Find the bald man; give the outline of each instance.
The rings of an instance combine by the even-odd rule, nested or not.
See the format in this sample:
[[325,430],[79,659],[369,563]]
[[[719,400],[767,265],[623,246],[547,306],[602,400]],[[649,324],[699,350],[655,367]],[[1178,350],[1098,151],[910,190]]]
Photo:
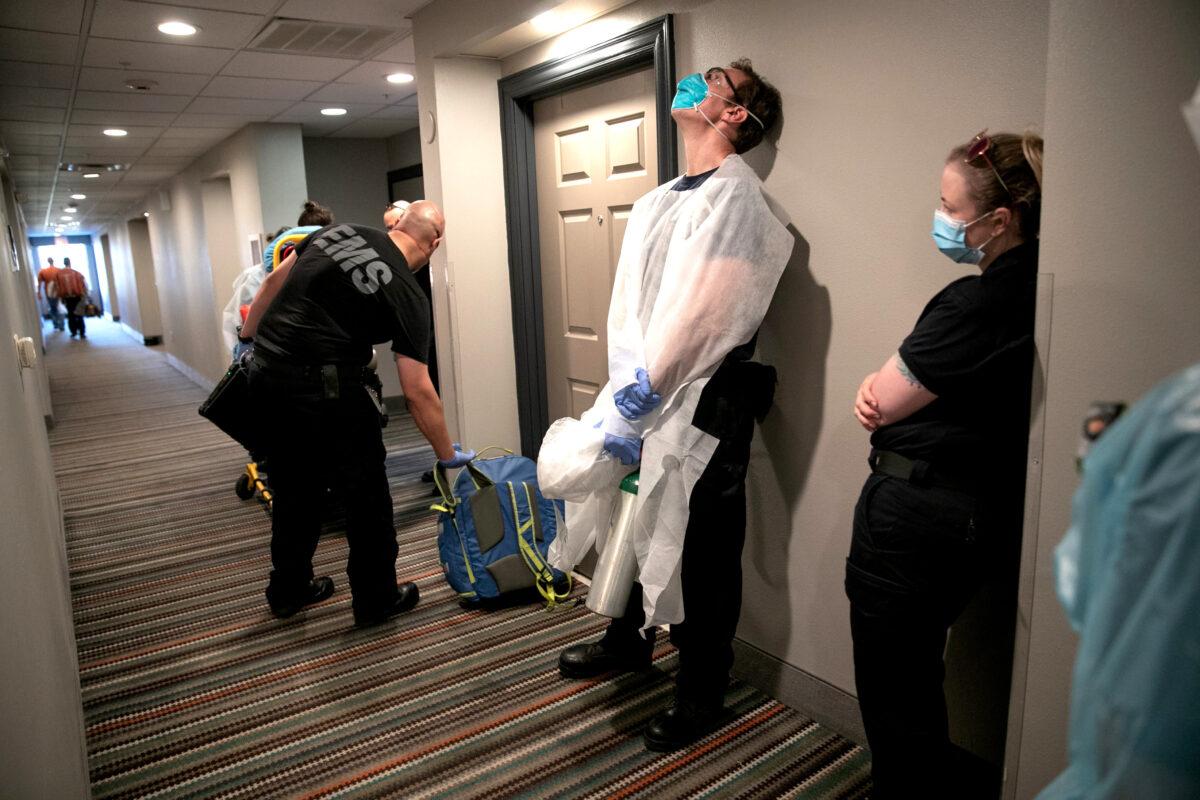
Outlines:
[[271,573],[265,596],[274,615],[285,618],[333,594],[332,578],[314,577],[312,562],[320,531],[325,487],[339,484],[344,491],[350,552],[347,565],[355,623],[360,626],[378,624],[417,605],[418,587],[410,581],[397,586],[395,567],[397,547],[378,413],[364,385],[373,345],[390,341],[400,382],[415,422],[445,467],[461,467],[475,454],[451,443],[441,404],[427,370],[430,324],[429,304],[413,277],[442,242],[445,220],[435,203],[424,201],[412,204],[388,232],[353,224],[330,224],[312,233],[265,279],[243,325],[243,336],[255,338],[249,366],[250,389],[257,407],[272,410],[264,416],[264,446],[273,493]]

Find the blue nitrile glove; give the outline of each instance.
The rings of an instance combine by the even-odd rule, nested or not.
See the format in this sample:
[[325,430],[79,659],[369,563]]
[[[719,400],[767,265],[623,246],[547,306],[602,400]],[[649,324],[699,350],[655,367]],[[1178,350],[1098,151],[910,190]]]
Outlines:
[[443,460],[439,459],[438,464],[448,469],[461,468],[476,457],[476,451],[472,450],[468,450],[464,451],[460,443],[453,443],[454,455],[451,459]]
[[637,368],[635,372],[636,382],[629,385],[617,391],[614,395],[614,403],[622,416],[630,420],[635,420],[648,413],[659,405],[661,401],[660,395],[654,392],[645,369]]
[[606,433],[604,437],[604,450],[619,460],[624,465],[631,465],[640,462],[642,440],[617,436]]
[[253,354],[254,344],[253,339],[244,341],[239,338],[239,340],[233,351],[233,361],[246,363]]

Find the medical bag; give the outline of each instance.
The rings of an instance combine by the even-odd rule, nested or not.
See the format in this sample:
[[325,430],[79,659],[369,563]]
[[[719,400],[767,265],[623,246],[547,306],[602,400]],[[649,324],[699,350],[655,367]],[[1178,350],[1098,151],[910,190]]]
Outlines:
[[509,453],[495,458],[475,458],[459,473],[451,491],[445,467],[435,467],[435,481],[442,500],[431,507],[439,512],[438,550],[446,579],[464,603],[474,606],[507,597],[518,597],[534,588],[551,608],[570,593],[570,578],[547,564],[548,549],[555,536],[563,508],[542,495],[538,488],[535,461]]

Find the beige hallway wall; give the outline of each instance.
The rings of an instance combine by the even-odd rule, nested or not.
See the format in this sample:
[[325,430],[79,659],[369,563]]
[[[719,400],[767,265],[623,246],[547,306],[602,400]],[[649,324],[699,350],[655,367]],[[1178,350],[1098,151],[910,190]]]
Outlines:
[[[143,326],[137,294],[138,285],[134,269],[133,251],[127,224],[122,222],[111,225],[105,230],[109,239],[109,252],[111,256],[111,269],[113,277],[112,290],[120,310],[121,324],[141,337]],[[94,248],[100,249],[101,236],[97,234],[92,236]]]
[[135,217],[126,223],[126,231],[128,235],[129,253],[136,285],[136,301],[139,324],[136,329],[146,338],[161,336],[163,332],[162,321],[154,258],[148,222],[145,217]]
[[[34,305],[33,276],[24,252],[13,263],[8,246],[0,248],[0,335],[5,341],[0,353],[0,507],[4,511],[0,529],[5,549],[0,564],[0,583],[5,589],[5,601],[0,611],[0,769],[4,796],[38,798],[85,798],[90,796],[84,725],[61,507],[50,454],[44,411],[47,405],[41,347],[35,368],[20,368],[11,336],[31,337],[40,344],[41,322]],[[13,214],[11,187],[4,175],[4,198],[0,206],[0,226],[10,226],[15,239],[25,242],[25,228]]]
[[[162,333],[169,360],[201,383],[213,384],[225,370],[230,358],[220,336],[220,312],[232,295],[232,280],[250,264],[249,237],[295,222],[306,195],[303,149],[299,124],[252,124],[226,139],[166,183],[152,191],[130,210],[131,215],[147,211],[162,318]],[[212,232],[231,244],[228,256],[210,253],[203,202],[204,182],[216,179],[228,180],[232,216],[222,215],[230,229]],[[129,258],[127,239],[116,225],[109,230],[114,263],[118,286],[125,285],[129,273],[119,266]],[[120,295],[123,315],[128,309],[124,295]]]
[[1068,528],[1071,498],[1078,482],[1074,458],[1082,418],[1092,400],[1135,400],[1168,375],[1200,359],[1200,156],[1180,112],[1200,83],[1200,6],[1191,0],[1173,0],[1133,8],[1123,3],[1052,0],[1050,8],[1046,133],[1046,197],[1040,270],[1054,279],[1052,327],[1046,361],[1045,443],[1036,540],[1028,538],[1030,573],[1023,590],[1031,600],[1028,679],[1009,739],[1021,755],[1010,797],[1029,798],[1064,767],[1066,755],[1067,702],[1077,639],[1068,627],[1054,590],[1053,551]]

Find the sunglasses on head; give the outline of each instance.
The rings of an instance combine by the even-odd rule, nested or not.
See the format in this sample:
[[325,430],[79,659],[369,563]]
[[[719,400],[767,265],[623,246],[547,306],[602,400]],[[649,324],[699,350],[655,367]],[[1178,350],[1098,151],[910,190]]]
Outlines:
[[1005,191],[1011,198],[1012,194],[1003,180],[1000,174],[988,156],[988,152],[992,144],[991,138],[987,136],[987,128],[975,136],[966,153],[964,163],[978,168],[980,159],[987,164]]

